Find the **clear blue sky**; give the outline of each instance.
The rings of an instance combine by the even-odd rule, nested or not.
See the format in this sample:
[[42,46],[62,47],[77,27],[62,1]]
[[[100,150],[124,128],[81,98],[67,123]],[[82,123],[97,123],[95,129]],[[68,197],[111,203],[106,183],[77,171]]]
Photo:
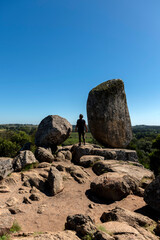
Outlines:
[[5,123],[29,123],[38,124],[46,116],[52,114],[57,114],[68,119],[73,125],[81,112],[83,114],[86,120],[86,103],[89,91],[94,87],[103,82],[110,79],[119,78],[123,80],[125,84],[125,88],[132,125],[141,124],[160,125],[160,0],[60,0],[0,0],[0,124]]

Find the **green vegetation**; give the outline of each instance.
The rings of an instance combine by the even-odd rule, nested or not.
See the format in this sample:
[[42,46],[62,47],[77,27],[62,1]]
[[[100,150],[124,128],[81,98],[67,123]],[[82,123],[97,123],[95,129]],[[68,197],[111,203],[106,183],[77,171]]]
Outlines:
[[22,172],[31,170],[32,169],[39,167],[38,166],[38,162],[30,164],[29,164],[25,166],[22,170]]
[[[129,145],[127,149],[132,149],[137,151],[139,162],[145,166],[145,167],[154,171],[156,175],[160,173],[160,126],[150,126],[141,125],[133,127],[133,139]],[[24,145],[29,142],[31,143],[31,151],[35,151],[36,148],[35,143],[35,134],[38,126],[34,125],[8,124],[6,125],[0,125],[0,156],[7,157],[15,157]],[[75,130],[75,125],[73,125],[73,131],[70,136],[62,145],[63,146],[70,145],[78,143],[78,134]],[[87,132],[85,135],[87,143],[98,144],[98,143],[92,136],[90,132]],[[29,169],[35,166],[28,166]]]
[[150,169],[154,171],[155,175],[158,175],[160,172],[160,133],[153,142],[152,147],[154,149],[150,154]]
[[[25,144],[29,142],[31,143],[31,149],[34,153],[35,147],[34,142],[36,130],[36,128],[35,126],[31,128],[30,124],[29,126],[22,125],[22,127],[18,126],[16,129],[15,125],[10,127],[7,125],[3,125],[7,128],[5,129],[0,129],[0,156],[7,157],[15,157],[20,150],[24,145]],[[1,128],[3,126],[1,125],[0,125]],[[23,128],[23,132],[22,130]]]
[[[68,139],[64,142],[63,143],[62,145],[64,146],[71,145],[75,144],[79,142],[78,133],[76,132],[72,132]],[[90,132],[86,132],[88,133],[85,133],[85,138],[87,143],[95,144],[99,144],[92,136]]]
[[0,236],[0,240],[10,240],[10,235],[8,234],[4,234],[6,235]]
[[[160,142],[156,139],[160,133],[160,126],[152,126],[138,125],[140,126],[135,126],[131,129],[133,129],[133,138],[131,142],[128,147],[129,149],[133,149],[137,151],[138,158],[140,163],[144,165],[145,167],[154,171],[154,172],[156,176],[159,172],[160,174],[160,159],[159,161],[160,157],[159,151],[157,150]],[[160,151],[160,146],[159,149]],[[157,155],[158,153],[158,157]]]
[[21,228],[17,221],[15,220],[13,223],[13,224],[10,230],[11,233],[15,233],[21,230]]
[[81,239],[86,240],[92,240],[94,236],[92,235],[94,234],[88,234],[86,235]]
[[0,240],[10,240],[11,238],[11,234],[14,233],[18,232],[22,229],[21,228],[17,221],[15,220],[13,223],[13,224],[10,230],[9,229],[9,233],[3,234],[5,235],[0,236]]

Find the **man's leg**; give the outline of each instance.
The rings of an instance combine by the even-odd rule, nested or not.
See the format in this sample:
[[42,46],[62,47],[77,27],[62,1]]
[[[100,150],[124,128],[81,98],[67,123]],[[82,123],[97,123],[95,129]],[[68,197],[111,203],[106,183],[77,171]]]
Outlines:
[[85,144],[85,132],[82,133],[83,140],[84,146]]
[[78,132],[79,138],[79,147],[81,144],[81,132]]

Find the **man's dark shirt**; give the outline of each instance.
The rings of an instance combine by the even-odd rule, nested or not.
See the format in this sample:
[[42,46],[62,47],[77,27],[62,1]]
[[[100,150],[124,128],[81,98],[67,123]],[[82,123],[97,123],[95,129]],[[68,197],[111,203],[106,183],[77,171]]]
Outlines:
[[83,134],[85,125],[85,120],[83,119],[78,119],[77,122],[78,132],[82,132]]

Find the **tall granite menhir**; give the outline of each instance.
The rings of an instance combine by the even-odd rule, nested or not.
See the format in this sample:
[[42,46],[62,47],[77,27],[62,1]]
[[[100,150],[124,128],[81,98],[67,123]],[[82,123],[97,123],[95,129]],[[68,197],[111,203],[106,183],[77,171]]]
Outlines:
[[130,142],[132,138],[132,131],[130,118],[128,110],[126,96],[124,88],[124,84],[122,80],[118,79],[115,79],[104,82],[91,90],[88,97],[87,104],[87,110],[88,122],[89,128],[93,136],[97,141],[105,146],[108,146],[120,148],[125,148]]

